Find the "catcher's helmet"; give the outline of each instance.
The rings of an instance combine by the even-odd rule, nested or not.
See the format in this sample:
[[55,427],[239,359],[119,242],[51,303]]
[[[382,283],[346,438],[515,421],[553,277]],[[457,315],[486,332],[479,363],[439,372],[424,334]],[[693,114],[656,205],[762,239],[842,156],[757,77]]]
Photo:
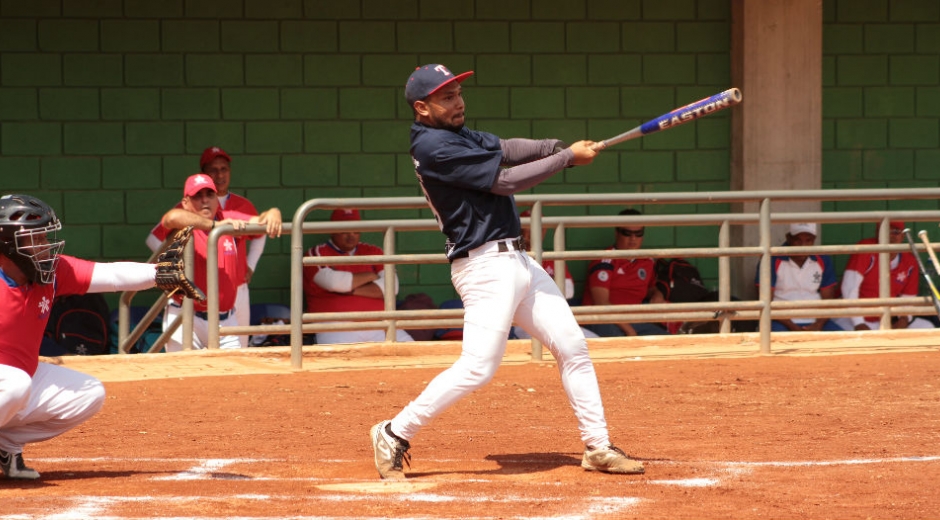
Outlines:
[[53,281],[60,254],[64,246],[64,240],[56,239],[56,232],[61,229],[61,224],[51,207],[35,197],[18,194],[0,196],[0,253],[11,259],[27,278],[31,282],[47,284]]

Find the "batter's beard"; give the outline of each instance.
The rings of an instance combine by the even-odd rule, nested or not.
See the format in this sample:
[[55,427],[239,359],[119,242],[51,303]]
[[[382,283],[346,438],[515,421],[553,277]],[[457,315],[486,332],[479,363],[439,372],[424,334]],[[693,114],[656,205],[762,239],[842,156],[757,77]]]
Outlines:
[[[457,133],[464,127],[464,123],[461,123],[458,125],[453,124],[441,118],[434,117],[432,116],[431,120],[435,128],[443,129],[451,131]],[[465,122],[465,115],[463,119]]]

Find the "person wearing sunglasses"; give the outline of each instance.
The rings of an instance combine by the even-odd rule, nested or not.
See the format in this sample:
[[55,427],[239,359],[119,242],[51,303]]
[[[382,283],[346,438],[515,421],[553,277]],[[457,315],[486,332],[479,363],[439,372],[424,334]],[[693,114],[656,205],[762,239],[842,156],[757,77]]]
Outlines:
[[[665,299],[656,287],[655,264],[652,258],[611,258],[592,261],[589,265],[585,291],[582,305],[622,305],[639,304],[647,302],[664,303]],[[669,333],[658,323],[612,323],[610,324],[592,324],[585,327],[602,337],[635,336],[642,335],[660,335]],[[624,250],[634,250],[642,248],[645,230],[641,225],[625,224],[615,228],[615,244],[607,249]],[[618,215],[640,215],[640,211],[633,209],[624,209]]]

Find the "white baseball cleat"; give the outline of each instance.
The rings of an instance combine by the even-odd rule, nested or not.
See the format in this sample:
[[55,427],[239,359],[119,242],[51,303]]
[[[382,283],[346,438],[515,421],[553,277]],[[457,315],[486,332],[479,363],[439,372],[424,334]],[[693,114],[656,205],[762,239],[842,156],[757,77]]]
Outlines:
[[411,443],[392,434],[389,427],[391,422],[387,420],[374,425],[370,431],[374,453],[375,465],[382,479],[397,480],[404,480],[403,462],[410,467],[410,456],[408,452]]
[[628,474],[641,474],[645,472],[642,462],[630,458],[620,449],[611,444],[605,447],[598,448],[586,447],[581,464],[582,468],[589,471],[598,471],[607,473]]
[[0,450],[0,468],[7,479],[15,479],[34,480],[40,478],[40,474],[33,469],[26,466],[21,453],[11,453]]

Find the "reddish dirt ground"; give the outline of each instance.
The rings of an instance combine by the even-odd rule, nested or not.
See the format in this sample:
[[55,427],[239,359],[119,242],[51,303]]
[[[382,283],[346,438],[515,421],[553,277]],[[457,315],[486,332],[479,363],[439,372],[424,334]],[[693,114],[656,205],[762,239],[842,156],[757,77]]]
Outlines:
[[940,355],[931,347],[917,351],[845,355],[634,360],[629,356],[596,364],[613,441],[648,465],[645,476],[617,476],[584,472],[579,466],[582,447],[553,362],[507,363],[490,384],[451,408],[412,441],[412,466],[405,484],[379,482],[367,433],[372,424],[391,417],[422,389],[441,367],[362,368],[339,370],[167,378],[144,381],[106,381],[108,396],[104,409],[85,425],[56,439],[27,447],[26,460],[44,475],[40,482],[0,481],[0,519],[69,518],[527,518],[718,518],[741,519],[772,518],[940,518]]

